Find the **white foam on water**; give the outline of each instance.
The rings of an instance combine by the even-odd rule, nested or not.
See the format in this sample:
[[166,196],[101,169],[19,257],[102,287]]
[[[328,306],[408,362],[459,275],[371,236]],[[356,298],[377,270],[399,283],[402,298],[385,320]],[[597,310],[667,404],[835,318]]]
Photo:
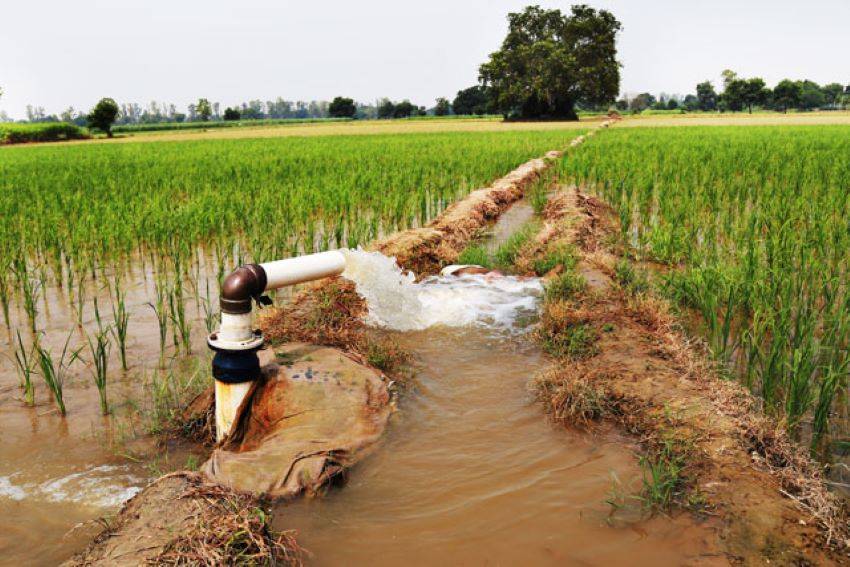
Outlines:
[[0,478],[0,496],[19,501],[29,498],[51,502],[73,502],[100,508],[116,508],[141,490],[146,481],[127,472],[126,468],[112,465],[102,465],[42,482],[22,483],[15,483],[15,477],[22,476],[18,473]]
[[4,497],[13,500],[20,501],[26,498],[26,492],[20,487],[13,484],[11,476],[0,477],[0,497]]
[[402,271],[393,259],[376,252],[367,252],[360,250],[343,250],[346,257],[346,268],[342,276],[355,282],[357,291],[367,302],[369,310],[367,320],[368,324],[400,331],[412,331],[440,325],[451,327],[476,326],[513,331],[520,330],[523,317],[536,310],[543,288],[540,279],[505,276],[471,275],[458,276],[433,276],[416,283],[414,273]]

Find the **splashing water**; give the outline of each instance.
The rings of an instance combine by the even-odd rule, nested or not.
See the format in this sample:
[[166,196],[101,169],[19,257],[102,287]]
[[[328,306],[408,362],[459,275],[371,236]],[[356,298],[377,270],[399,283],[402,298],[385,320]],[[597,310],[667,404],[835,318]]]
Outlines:
[[416,283],[414,273],[403,272],[394,259],[378,253],[359,250],[344,250],[347,266],[342,276],[355,282],[358,293],[366,299],[369,309],[367,322],[373,325],[400,331],[420,330],[439,325],[454,327],[477,325],[482,327],[516,331],[521,329],[523,320],[530,314],[535,312],[543,287],[539,279],[508,276],[467,275],[461,276],[433,276]]
[[146,481],[127,472],[124,467],[109,465],[102,465],[40,483],[26,482],[16,484],[18,474],[0,477],[0,496],[17,501],[30,497],[51,502],[73,502],[101,508],[116,508],[140,491],[142,486]]

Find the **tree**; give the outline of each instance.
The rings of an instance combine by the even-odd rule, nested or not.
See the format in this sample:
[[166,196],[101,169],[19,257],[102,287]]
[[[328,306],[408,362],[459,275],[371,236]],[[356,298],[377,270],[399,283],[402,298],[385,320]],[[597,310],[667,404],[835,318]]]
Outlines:
[[389,99],[385,98],[378,102],[377,117],[380,119],[384,119],[393,118],[395,115],[395,105]]
[[641,93],[635,97],[630,101],[629,108],[634,112],[641,112],[646,109],[651,107],[656,102],[656,98],[649,93]]
[[329,116],[339,118],[352,118],[355,116],[357,109],[353,99],[338,96],[329,104],[328,111]]
[[456,115],[482,115],[487,113],[490,108],[490,94],[487,88],[481,85],[477,85],[458,92],[452,103],[452,107]]
[[823,86],[821,89],[825,96],[827,105],[833,108],[837,108],[840,104],[844,89],[842,85],[838,83],[831,83]]
[[223,117],[225,121],[236,121],[240,120],[241,116],[239,110],[235,108],[227,107],[224,112]]
[[735,78],[728,81],[724,80],[725,88],[721,97],[725,105],[726,109],[734,111],[742,111],[746,103],[746,99],[747,81],[743,79]]
[[450,114],[452,109],[450,102],[445,97],[440,97],[436,99],[436,105],[433,113],[437,116],[445,116]]
[[499,51],[491,53],[489,61],[480,66],[479,77],[483,85],[489,86],[494,107],[503,114],[527,118],[558,118],[577,119],[575,105],[579,103],[588,107],[607,105],[613,102],[619,91],[620,77],[620,65],[616,59],[616,36],[622,25],[609,11],[592,9],[585,5],[572,6],[570,15],[565,15],[559,10],[546,10],[536,6],[529,6],[522,12],[508,14],[509,31]]
[[711,82],[706,81],[696,85],[696,95],[699,110],[706,111],[713,111],[717,109],[718,96]]
[[405,118],[410,116],[416,113],[417,107],[412,104],[409,100],[406,99],[396,104],[395,103],[393,117],[396,118]]
[[790,80],[786,79],[779,82],[773,90],[773,101],[774,107],[778,110],[782,110],[782,112],[787,113],[788,108],[797,107],[800,103],[800,98],[802,90],[800,84]]
[[195,108],[195,112],[198,117],[203,121],[208,121],[212,113],[212,108],[210,102],[205,98],[200,98]]
[[111,98],[102,98],[87,116],[87,122],[89,126],[105,132],[108,138],[112,138],[113,136],[111,128],[117,117],[119,112],[119,108],[116,102]]
[[799,107],[804,110],[811,110],[822,107],[826,104],[826,97],[818,84],[809,80],[800,81],[801,90],[800,101]]
[[680,106],[679,101],[675,98],[670,98],[667,103],[667,106],[666,104],[668,110],[676,110],[680,108]]
[[699,109],[699,101],[697,96],[693,94],[689,94],[684,97],[682,104],[682,106],[686,111],[692,112]]
[[752,114],[753,106],[758,105],[763,105],[768,98],[769,92],[763,79],[757,77],[746,80],[743,87],[743,97],[742,101],[744,105],[748,107],[749,113]]

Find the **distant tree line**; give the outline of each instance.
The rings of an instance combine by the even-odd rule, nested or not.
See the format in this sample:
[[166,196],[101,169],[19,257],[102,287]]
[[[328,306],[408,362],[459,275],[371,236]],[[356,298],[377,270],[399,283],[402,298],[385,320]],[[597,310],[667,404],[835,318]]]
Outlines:
[[734,71],[726,70],[722,72],[723,82],[723,91],[718,93],[711,81],[705,81],[696,85],[696,93],[683,96],[662,93],[657,97],[649,93],[642,93],[632,97],[623,97],[614,104],[619,111],[641,112],[648,109],[655,110],[668,110],[736,112],[745,111],[751,113],[755,109],[774,110],[780,112],[791,110],[805,111],[820,110],[838,110],[850,108],[850,84],[845,85],[835,82],[823,85],[810,80],[782,80],[772,88],[768,88],[764,80],[758,77],[747,78],[739,77]]

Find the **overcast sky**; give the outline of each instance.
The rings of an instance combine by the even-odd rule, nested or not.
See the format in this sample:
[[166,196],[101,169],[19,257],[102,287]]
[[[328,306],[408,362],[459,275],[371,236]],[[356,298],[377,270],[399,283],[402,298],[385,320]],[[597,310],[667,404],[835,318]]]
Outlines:
[[[16,118],[24,117],[26,104],[44,106],[49,113],[58,113],[68,106],[88,110],[101,96],[110,96],[121,102],[175,102],[181,109],[200,96],[229,105],[250,99],[327,100],[341,94],[366,102],[385,96],[430,106],[438,95],[452,98],[457,90],[476,83],[478,65],[499,45],[507,29],[506,13],[522,9],[529,1],[495,0],[432,0],[424,2],[377,0],[346,1],[228,0],[1,0],[0,5],[0,86],[5,91],[0,108]],[[600,0],[587,3],[611,10],[624,26],[619,42],[623,92],[690,93],[697,82],[708,78],[718,83],[721,70],[728,67],[745,76],[759,74],[771,85],[784,78],[809,78],[820,83],[836,81],[850,84],[850,0]],[[545,2],[540,5],[568,10],[569,2]]]

